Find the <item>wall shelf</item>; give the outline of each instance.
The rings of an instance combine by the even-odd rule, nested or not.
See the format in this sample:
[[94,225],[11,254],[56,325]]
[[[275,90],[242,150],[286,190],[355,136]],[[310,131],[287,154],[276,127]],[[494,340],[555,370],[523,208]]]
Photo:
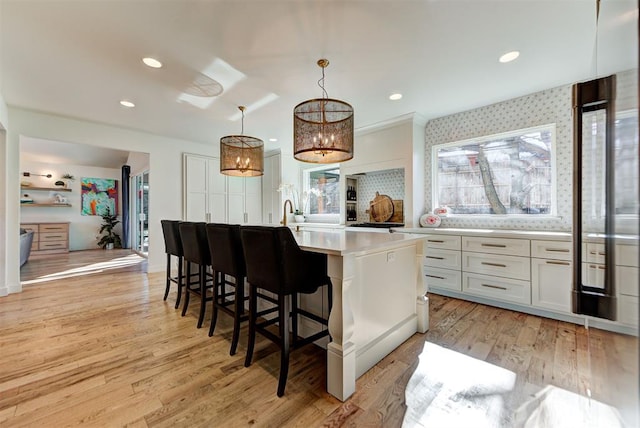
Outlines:
[[23,186],[22,187],[21,185],[21,190],[34,190],[47,191],[66,192],[70,192],[73,190],[72,189],[57,187],[50,188],[46,187]]
[[21,207],[29,206],[38,207],[70,207],[73,205],[66,203],[21,203]]

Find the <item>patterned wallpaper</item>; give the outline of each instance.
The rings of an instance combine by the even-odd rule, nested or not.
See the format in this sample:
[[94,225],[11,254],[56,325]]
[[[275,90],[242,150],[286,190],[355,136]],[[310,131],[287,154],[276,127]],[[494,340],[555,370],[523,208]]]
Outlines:
[[[516,217],[496,216],[450,217],[442,219],[441,227],[457,227],[570,231],[572,222],[572,158],[573,154],[572,121],[572,85],[566,85],[464,112],[432,120],[426,124],[425,133],[425,194],[426,212],[432,211],[432,186],[431,165],[433,145],[451,142],[500,133],[546,124],[556,124],[556,162],[555,167],[557,188],[556,204],[556,216],[539,217],[535,216],[520,216]],[[617,108],[621,110],[637,107],[637,70],[630,70],[617,74]]]
[[393,199],[397,199],[404,200],[405,182],[405,178],[404,169],[392,169],[374,172],[369,172],[363,175],[358,178],[358,187],[357,222],[369,222],[369,214],[366,212],[369,208],[369,203],[374,199],[376,191],[383,195],[387,195]]

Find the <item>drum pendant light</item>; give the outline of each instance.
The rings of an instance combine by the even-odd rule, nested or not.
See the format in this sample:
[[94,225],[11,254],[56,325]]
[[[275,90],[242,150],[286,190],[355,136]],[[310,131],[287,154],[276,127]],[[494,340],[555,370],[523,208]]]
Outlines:
[[344,101],[328,98],[327,92],[324,87],[325,69],[329,64],[328,59],[320,59],[317,63],[322,70],[322,77],[318,83],[322,91],[322,98],[307,100],[297,105],[294,109],[294,158],[301,161],[313,163],[335,163],[349,160],[353,158],[354,128],[353,116],[354,112],[352,106]]
[[257,138],[243,135],[244,131],[244,116],[245,106],[238,106],[239,109],[242,113],[242,122],[241,135],[233,135],[225,136],[220,139],[220,173],[230,176],[240,176],[245,177],[262,176],[264,169],[264,146],[263,141]]

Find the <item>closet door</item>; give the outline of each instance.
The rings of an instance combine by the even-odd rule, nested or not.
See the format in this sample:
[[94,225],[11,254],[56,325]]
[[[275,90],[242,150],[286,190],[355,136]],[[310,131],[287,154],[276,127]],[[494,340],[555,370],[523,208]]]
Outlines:
[[221,223],[227,223],[227,199],[226,195],[227,189],[227,177],[220,173],[220,162],[219,158],[210,158],[208,161],[208,211],[209,215],[208,222]]

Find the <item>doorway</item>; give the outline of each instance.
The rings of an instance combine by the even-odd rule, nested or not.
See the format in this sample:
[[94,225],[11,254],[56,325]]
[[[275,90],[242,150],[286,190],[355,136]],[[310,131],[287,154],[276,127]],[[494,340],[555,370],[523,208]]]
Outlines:
[[132,221],[132,249],[141,255],[146,257],[148,254],[149,243],[148,228],[149,202],[148,204],[149,184],[149,171],[145,171],[132,177],[133,186],[132,199],[132,209],[134,214]]

